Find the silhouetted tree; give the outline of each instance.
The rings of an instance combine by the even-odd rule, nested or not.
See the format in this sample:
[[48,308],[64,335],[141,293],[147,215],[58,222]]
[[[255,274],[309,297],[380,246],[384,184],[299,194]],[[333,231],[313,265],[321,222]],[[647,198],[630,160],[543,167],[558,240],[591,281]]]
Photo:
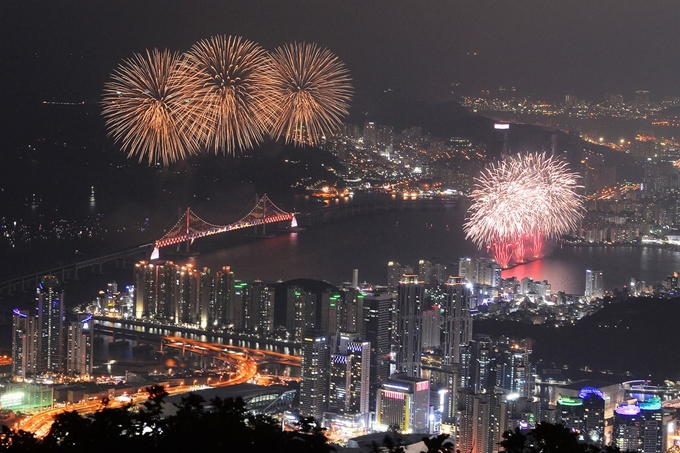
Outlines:
[[445,444],[445,441],[451,436],[448,434],[439,434],[441,435],[430,437],[424,437],[422,440],[427,448],[426,452],[420,452],[423,453],[449,453],[453,446],[450,442]]
[[618,448],[610,446],[602,448],[595,445],[584,443],[579,443],[577,436],[572,430],[560,424],[553,424],[545,422],[539,422],[534,429],[524,432],[517,428],[511,431],[507,431],[503,433],[503,440],[499,443],[504,452],[511,453],[614,453],[618,452]]
[[174,415],[163,418],[163,401],[167,393],[160,387],[150,387],[148,400],[137,409],[130,405],[120,408],[104,407],[95,413],[85,416],[73,411],[57,415],[47,436],[41,440],[30,433],[4,428],[0,433],[0,452],[77,452],[88,451],[100,453],[145,453],[187,451],[229,451],[253,453],[329,453],[331,448],[318,421],[304,417],[295,431],[282,431],[280,425],[272,417],[250,414],[242,398],[212,399],[208,405],[199,394],[191,393],[182,398]]
[[531,449],[527,443],[527,436],[523,434],[519,427],[515,427],[514,431],[507,431],[502,434],[503,440],[499,443],[506,453],[526,453],[531,451]]

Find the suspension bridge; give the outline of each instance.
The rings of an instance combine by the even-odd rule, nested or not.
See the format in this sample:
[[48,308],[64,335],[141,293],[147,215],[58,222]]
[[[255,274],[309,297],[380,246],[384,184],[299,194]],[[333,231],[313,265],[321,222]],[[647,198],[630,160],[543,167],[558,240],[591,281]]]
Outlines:
[[279,222],[291,221],[291,232],[298,226],[298,219],[302,227],[313,226],[360,215],[406,209],[425,209],[440,208],[454,201],[430,200],[399,200],[371,199],[335,206],[327,206],[302,213],[289,213],[276,206],[266,194],[259,198],[254,207],[238,221],[225,225],[214,225],[200,218],[189,207],[179,218],[176,224],[161,237],[153,242],[141,244],[125,250],[66,264],[62,264],[25,275],[17,276],[0,282],[0,296],[35,289],[40,278],[45,275],[55,275],[63,279],[78,279],[80,272],[90,270],[100,275],[104,264],[115,262],[116,267],[125,268],[130,259],[149,259],[149,252],[153,250],[150,259],[158,259],[161,248],[185,243],[188,247],[195,239],[236,230]]
[[188,245],[196,239],[216,234],[224,233],[241,229],[285,221],[292,221],[292,227],[296,227],[294,213],[284,211],[273,203],[265,193],[257,202],[250,212],[238,221],[225,225],[215,225],[205,221],[198,216],[188,207],[176,224],[159,239],[155,241],[155,248],[159,249],[165,247],[184,243]]

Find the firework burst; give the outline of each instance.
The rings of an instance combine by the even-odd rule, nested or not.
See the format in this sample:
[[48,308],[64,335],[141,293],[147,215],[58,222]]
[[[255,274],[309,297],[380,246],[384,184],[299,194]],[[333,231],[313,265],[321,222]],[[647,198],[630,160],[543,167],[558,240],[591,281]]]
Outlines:
[[193,87],[185,81],[183,57],[176,53],[154,49],[143,54],[136,54],[131,58],[122,62],[105,85],[103,96],[103,114],[108,133],[128,153],[128,157],[138,156],[140,162],[147,160],[149,164],[160,163],[167,165],[197,152],[199,146],[194,133],[191,109],[188,108],[193,97]]
[[291,143],[316,145],[321,137],[334,131],[341,123],[342,117],[347,115],[352,94],[351,78],[343,63],[331,52],[312,43],[293,43],[275,49],[272,55],[274,66],[274,87],[277,92],[279,110],[272,129],[274,139],[283,136],[286,143]]
[[192,104],[196,118],[200,118],[197,129],[202,145],[217,152],[234,153],[238,149],[242,150],[250,148],[262,141],[273,120],[277,107],[276,93],[272,88],[272,68],[271,61],[266,51],[256,43],[239,37],[216,36],[199,42],[187,53],[186,68],[187,82],[195,88],[198,102]]
[[514,255],[515,261],[522,262],[525,257],[527,241],[531,243],[533,257],[541,256],[543,238],[555,238],[577,227],[583,215],[583,199],[578,193],[577,174],[570,172],[564,163],[540,154],[530,154],[525,156],[518,155],[486,168],[475,182],[475,189],[472,194],[473,202],[468,211],[468,216],[464,226],[466,237],[479,246],[491,249],[500,265],[506,268]]

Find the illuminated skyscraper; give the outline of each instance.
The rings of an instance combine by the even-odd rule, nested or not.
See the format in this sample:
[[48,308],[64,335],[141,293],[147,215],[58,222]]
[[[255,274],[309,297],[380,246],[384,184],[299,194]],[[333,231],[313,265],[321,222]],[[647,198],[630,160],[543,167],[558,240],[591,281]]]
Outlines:
[[370,359],[370,378],[371,386],[369,403],[371,412],[375,412],[375,397],[379,384],[389,378],[390,372],[390,353],[392,330],[392,308],[393,302],[392,293],[385,290],[367,294],[363,299],[363,318],[361,337],[370,343],[371,350]]
[[83,378],[90,376],[92,372],[93,360],[93,338],[92,315],[88,314],[78,314],[69,320],[66,330],[67,334],[66,355],[66,374],[73,376],[79,376]]
[[174,320],[175,314],[175,309],[174,304],[176,283],[174,279],[175,273],[175,266],[171,261],[165,262],[151,263],[142,261],[136,264],[134,273],[136,293],[135,300],[135,317],[139,319],[146,318],[165,320]]
[[377,394],[376,413],[376,423],[381,430],[386,430],[391,426],[397,427],[401,433],[429,433],[430,380],[413,377],[398,377],[394,376],[382,384]]
[[442,320],[441,312],[438,306],[434,306],[434,307],[423,312],[422,337],[422,346],[426,349],[434,349],[440,347],[441,327],[441,318]]
[[254,330],[260,333],[272,333],[274,329],[274,315],[275,291],[273,286],[264,283],[260,281],[256,281],[252,283],[252,299],[254,307],[252,317],[252,321]]
[[397,370],[405,373],[410,377],[420,377],[422,346],[422,315],[424,299],[424,283],[418,280],[418,275],[404,274],[398,286],[396,343],[397,351],[396,359],[397,363]]
[[64,294],[60,287],[60,283],[56,277],[51,276],[42,277],[36,290],[36,306],[34,311],[15,309],[12,328],[13,342],[12,346],[13,366],[13,374],[18,377],[24,378],[44,373],[59,373],[64,371],[65,358],[64,313]]
[[464,257],[459,259],[459,268],[458,275],[467,280],[474,285],[479,282],[479,262],[477,259],[467,258]]
[[248,329],[251,324],[252,305],[251,290],[250,285],[246,282],[238,280],[234,282],[234,289],[232,303],[229,307],[227,312],[228,316],[228,321],[234,330],[241,331]]
[[201,270],[196,269],[190,264],[179,266],[170,261],[151,263],[140,261],[135,268],[135,317],[190,324],[208,327],[210,301],[213,297],[212,292],[212,279],[208,267]]
[[461,368],[462,375],[461,378],[461,385],[472,389],[473,393],[483,393],[487,388],[492,388],[495,383],[490,380],[495,377],[496,359],[494,352],[495,346],[490,337],[483,335],[477,335],[470,343],[468,349],[469,360]]
[[397,288],[401,277],[403,274],[401,265],[397,262],[391,261],[388,262],[387,283],[389,289],[393,290]]
[[388,285],[387,285],[390,290],[396,290],[398,287],[403,275],[406,274],[413,274],[413,268],[410,266],[401,266],[398,262],[389,261],[388,264]]
[[[349,287],[345,286],[339,290],[341,296],[337,302],[336,318],[337,322],[337,329],[352,332],[363,332],[364,299],[365,294],[353,287]],[[331,300],[331,305],[334,303]]]
[[38,352],[39,342],[37,316],[30,315],[28,310],[24,310],[14,309],[13,313],[12,336],[12,357],[13,361],[12,366],[12,375],[19,378],[25,378],[36,374],[38,365]]
[[639,405],[643,419],[643,427],[641,443],[643,447],[639,450],[643,453],[661,453],[663,449],[663,418],[661,402],[657,396],[653,398],[639,402]]
[[38,363],[37,372],[62,372],[64,368],[64,294],[60,287],[60,283],[55,276],[45,276],[40,280],[37,290],[37,311],[39,335],[38,350]]
[[329,387],[329,410],[336,412],[342,412],[368,414],[369,410],[370,368],[370,343],[365,342],[349,341],[339,353],[331,354]]
[[174,269],[175,273],[174,282],[176,286],[173,296],[173,304],[175,309],[174,320],[178,323],[184,323],[198,325],[202,328],[206,328],[208,324],[208,312],[209,302],[212,297],[212,278],[208,267],[201,270],[196,269],[190,264],[188,264]]
[[427,284],[432,282],[433,263],[427,260],[420,260],[418,264],[418,279],[423,282]]
[[327,335],[323,332],[315,331],[308,331],[303,335],[302,342],[301,373],[300,390],[300,415],[312,417],[321,421],[322,414],[327,408],[327,391],[328,387],[327,383],[329,370],[329,343]]
[[585,297],[590,298],[600,298],[604,296],[604,287],[603,274],[602,270],[592,270],[588,269],[586,272]]
[[497,379],[496,386],[505,389],[511,393],[517,394],[521,397],[529,398],[533,396],[532,392],[534,385],[534,367],[530,362],[530,356],[532,352],[532,346],[530,338],[521,340],[512,340],[499,345],[497,349]]
[[499,451],[498,445],[502,438],[502,433],[509,429],[508,422],[510,409],[504,394],[493,392],[492,387],[485,393],[478,394],[468,390],[463,395],[464,410],[461,415],[459,442],[457,449],[461,451],[476,453],[493,453]]
[[229,308],[233,305],[234,289],[234,275],[229,266],[225,266],[216,273],[213,308],[212,313],[212,318],[210,322],[213,325],[223,326],[227,324],[229,320]]
[[468,281],[462,277],[449,277],[446,287],[446,298],[442,307],[444,310],[444,342],[442,346],[444,354],[444,364],[456,364],[461,363],[461,355],[464,349],[472,339],[472,319],[470,313],[470,302],[471,290]]

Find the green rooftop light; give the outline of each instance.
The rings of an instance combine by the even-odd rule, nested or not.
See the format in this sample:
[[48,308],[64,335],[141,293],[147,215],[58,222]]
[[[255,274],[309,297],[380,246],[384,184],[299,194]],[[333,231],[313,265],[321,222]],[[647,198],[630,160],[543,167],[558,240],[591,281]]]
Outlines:
[[574,398],[562,395],[558,398],[558,404],[559,404],[563,406],[582,406],[583,404],[582,400],[578,398]]

